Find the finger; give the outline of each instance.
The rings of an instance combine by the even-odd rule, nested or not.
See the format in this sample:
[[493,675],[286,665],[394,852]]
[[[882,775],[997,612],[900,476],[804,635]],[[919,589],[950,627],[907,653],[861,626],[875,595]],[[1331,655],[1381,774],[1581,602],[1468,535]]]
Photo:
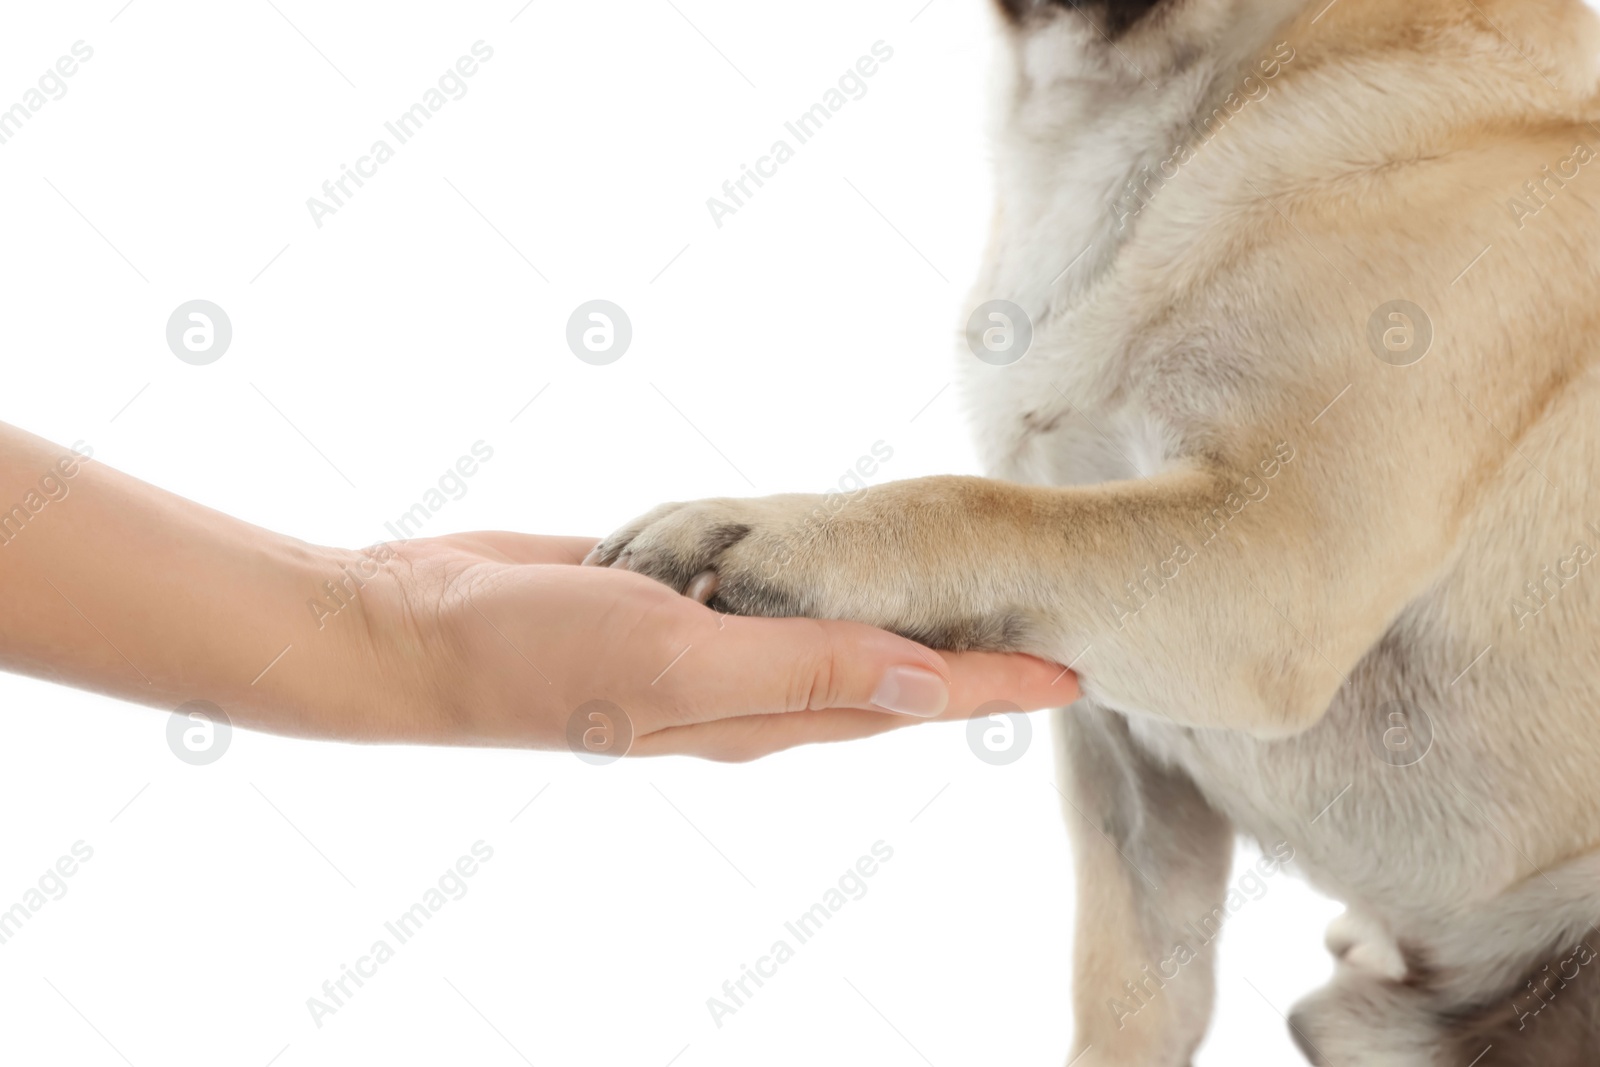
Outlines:
[[993,701],[1007,701],[1026,711],[1065,706],[1079,699],[1081,692],[1077,675],[1055,663],[1022,654],[1008,653],[967,652],[963,653],[940,653],[947,664],[951,681],[951,700],[941,719],[968,718],[975,710]]
[[597,543],[595,538],[579,537],[530,535],[504,531],[480,531],[450,535],[440,539],[466,547],[473,548],[507,563],[522,564],[553,564],[578,565]]
[[[747,715],[665,729],[638,739],[629,754],[641,756],[677,754],[728,761],[745,761],[801,745],[860,739],[928,720],[862,708],[832,708],[779,714]],[[1002,699],[1026,711],[1069,705],[1081,695],[1076,675],[1054,663],[1021,654],[987,653],[937,653],[950,665],[951,701],[939,721],[966,719],[988,703]]]
[[[921,718],[933,718],[950,707],[949,668],[937,653],[898,636],[858,623],[798,619],[723,617],[712,616],[718,627],[695,642],[694,653],[663,680],[680,722],[705,722],[755,714],[776,714],[837,708],[873,709]],[[996,678],[1004,672],[991,666],[983,669]]]
[[857,740],[915,724],[925,720],[858,709],[832,709],[771,715],[752,715],[666,729],[636,739],[628,756],[684,755],[729,762],[744,762],[805,744]]

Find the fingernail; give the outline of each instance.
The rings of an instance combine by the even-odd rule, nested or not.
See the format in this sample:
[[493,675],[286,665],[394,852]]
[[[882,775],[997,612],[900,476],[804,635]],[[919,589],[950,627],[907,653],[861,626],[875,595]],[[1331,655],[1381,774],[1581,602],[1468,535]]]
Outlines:
[[906,666],[892,668],[885,673],[871,699],[873,706],[890,712],[920,718],[931,718],[939,715],[946,709],[949,699],[948,689],[943,679],[932,671]]

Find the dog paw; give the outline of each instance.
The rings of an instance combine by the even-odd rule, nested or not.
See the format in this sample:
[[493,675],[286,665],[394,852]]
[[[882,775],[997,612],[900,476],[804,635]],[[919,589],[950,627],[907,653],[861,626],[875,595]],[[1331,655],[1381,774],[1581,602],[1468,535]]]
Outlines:
[[1040,588],[1025,565],[995,565],[995,551],[962,494],[972,491],[964,479],[927,479],[883,485],[851,494],[789,495],[750,499],[716,499],[663,505],[624,526],[598,544],[585,563],[624,569],[652,577],[724,614],[778,617],[800,616],[867,623],[943,650],[1027,651],[1048,658],[1057,655],[1041,612],[1027,606]]
[[794,496],[751,500],[719,499],[663,505],[629,523],[599,543],[584,563],[623,569],[649,576],[722,613],[778,617],[822,613],[824,578],[813,569],[808,543],[823,536],[827,498]]
[[1427,994],[1352,968],[1341,968],[1327,985],[1305,997],[1293,1007],[1287,1019],[1291,1037],[1308,1062],[1316,1067],[1343,1067],[1348,1064],[1363,1067],[1435,1067],[1442,1062],[1434,1056],[1443,1038],[1434,1004]]
[[1379,923],[1356,912],[1348,910],[1330,923],[1325,939],[1328,950],[1342,963],[1359,971],[1395,982],[1403,981],[1407,976],[1409,968],[1397,943]]

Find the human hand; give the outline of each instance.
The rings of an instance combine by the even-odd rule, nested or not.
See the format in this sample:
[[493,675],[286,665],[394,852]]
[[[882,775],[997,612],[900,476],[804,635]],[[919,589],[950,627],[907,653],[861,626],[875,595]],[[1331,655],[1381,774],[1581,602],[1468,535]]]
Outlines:
[[639,573],[578,565],[595,541],[498,533],[460,535],[376,547],[361,553],[312,545],[222,515],[0,423],[0,499],[21,499],[46,471],[54,501],[71,494],[72,505],[25,513],[0,539],[0,667],[165,708],[203,701],[237,725],[291,735],[342,740],[559,748],[588,728],[584,707],[603,700],[623,734],[611,751],[747,759],[806,742],[863,737],[928,717],[958,718],[995,699],[1032,709],[1068,703],[1079,695],[1074,675],[1022,655],[941,655],[893,635],[855,623],[725,617]]
[[982,653],[943,654],[866,625],[844,622],[723,616],[639,573],[579,566],[594,540],[480,532],[396,544],[387,595],[368,592],[364,608],[376,655],[418,701],[407,721],[439,742],[559,748],[592,725],[582,709],[603,709],[616,733],[604,750],[610,754],[688,754],[723,760],[748,760],[800,744],[865,737],[919,721],[968,717],[984,703],[1004,699],[1026,710],[1069,704],[1079,696],[1075,675],[1029,656]]

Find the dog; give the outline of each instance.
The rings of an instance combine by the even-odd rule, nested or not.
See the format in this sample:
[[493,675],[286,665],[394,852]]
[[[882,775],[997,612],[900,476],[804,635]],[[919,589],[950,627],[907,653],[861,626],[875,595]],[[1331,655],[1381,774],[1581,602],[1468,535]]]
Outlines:
[[1251,837],[1349,910],[1328,931],[1336,975],[1287,1016],[1293,1037],[1311,1063],[1368,1067],[1553,1067],[1600,1062],[1600,552],[1600,369],[1600,95],[1600,23],[1579,0],[1006,0],[998,5],[997,202],[992,235],[957,352],[986,478],[938,477],[877,485],[833,506],[806,495],[661,506],[603,541],[591,562],[646,573],[729,613],[862,620],[941,648],[1023,651],[1073,667],[1085,696],[1054,719],[1078,895],[1071,1060],[1080,1067],[1180,1067],[1191,1062],[1214,1008],[1213,958],[1191,933],[1197,915],[1221,919],[1235,837]]

